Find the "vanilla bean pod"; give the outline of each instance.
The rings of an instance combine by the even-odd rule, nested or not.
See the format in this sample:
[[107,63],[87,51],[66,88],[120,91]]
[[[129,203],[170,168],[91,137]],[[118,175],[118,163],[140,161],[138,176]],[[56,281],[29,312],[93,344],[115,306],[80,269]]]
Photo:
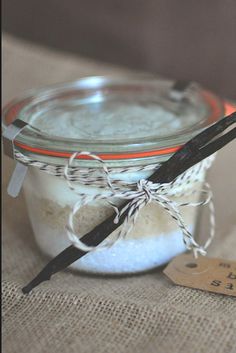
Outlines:
[[[158,168],[147,180],[157,183],[169,183],[175,180],[178,176],[191,167],[217,151],[235,138],[236,138],[236,127],[223,135],[222,133],[231,125],[236,123],[236,111],[203,131],[190,140],[183,146],[171,157]],[[21,290],[26,294],[41,283],[50,279],[52,275],[64,269],[87,253],[71,245],[50,261],[36,277],[26,286]],[[96,246],[109,236],[114,230],[121,226],[129,211],[128,208],[121,216],[118,223],[114,223],[115,213],[81,238],[82,242],[89,246]],[[119,208],[120,211],[128,202],[124,202]],[[214,140],[215,136],[222,134],[219,138]]]

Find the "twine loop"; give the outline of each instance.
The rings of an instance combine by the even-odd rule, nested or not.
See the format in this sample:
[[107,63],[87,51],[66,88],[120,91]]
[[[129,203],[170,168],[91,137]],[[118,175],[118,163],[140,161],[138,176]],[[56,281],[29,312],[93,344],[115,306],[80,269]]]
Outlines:
[[[126,237],[133,228],[141,209],[151,202],[155,202],[169,214],[177,224],[183,235],[183,241],[187,249],[192,251],[196,258],[199,254],[206,256],[206,250],[210,244],[214,236],[215,230],[215,216],[212,191],[209,184],[204,182],[203,187],[200,191],[189,186],[186,188],[186,183],[192,185],[200,180],[199,173],[209,168],[215,156],[211,156],[185,172],[170,183],[154,183],[145,179],[140,179],[137,183],[124,187],[124,183],[122,183],[118,180],[111,180],[111,174],[103,160],[96,155],[86,152],[75,152],[70,158],[64,169],[64,176],[70,189],[77,193],[80,197],[73,207],[69,215],[66,227],[68,237],[71,243],[76,247],[85,252],[94,251],[98,249],[110,247],[120,239]],[[116,214],[114,218],[114,223],[118,224],[126,211],[127,214],[113,239],[108,239],[96,246],[88,246],[80,240],[81,235],[76,233],[74,222],[74,218],[81,207],[93,201],[104,200],[112,207]],[[91,159],[95,159],[101,164],[104,175],[104,180],[108,188],[105,193],[99,192],[92,196],[77,191],[70,177],[70,170],[75,158],[84,155],[89,155]],[[191,233],[188,229],[182,216],[180,210],[181,207],[198,207],[199,206],[208,205],[210,213],[210,231],[208,239],[204,245],[198,244]],[[170,196],[188,196],[197,192],[201,192],[203,199],[198,202],[189,202],[181,203],[170,198]],[[115,199],[128,201],[124,207],[120,209],[114,202],[107,199]],[[86,185],[93,186],[93,182],[89,183],[89,173]]]

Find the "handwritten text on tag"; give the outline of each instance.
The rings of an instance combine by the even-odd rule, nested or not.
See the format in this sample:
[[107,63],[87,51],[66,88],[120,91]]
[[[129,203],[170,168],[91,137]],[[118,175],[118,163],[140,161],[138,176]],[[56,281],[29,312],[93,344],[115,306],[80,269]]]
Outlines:
[[214,258],[202,257],[202,256],[196,259],[191,255],[183,254],[173,259],[164,270],[164,274],[172,280],[175,284],[197,289],[233,296],[236,296],[236,261],[232,261]]

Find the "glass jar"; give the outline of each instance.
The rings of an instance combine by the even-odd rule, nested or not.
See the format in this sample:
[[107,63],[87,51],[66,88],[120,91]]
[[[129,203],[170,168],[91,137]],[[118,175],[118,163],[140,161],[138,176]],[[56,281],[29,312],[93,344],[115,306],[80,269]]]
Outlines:
[[[70,245],[66,229],[68,218],[75,204],[82,200],[82,196],[109,195],[109,189],[106,183],[104,173],[99,162],[86,155],[75,156],[73,164],[78,177],[71,181],[74,190],[70,189],[64,177],[64,169],[71,155],[75,152],[88,151],[100,157],[108,167],[111,181],[118,180],[128,186],[151,175],[161,162],[166,160],[183,144],[202,129],[224,116],[224,106],[219,98],[195,84],[190,86],[178,100],[172,96],[174,81],[141,76],[119,78],[89,77],[70,83],[29,92],[20,99],[9,104],[4,111],[4,126],[19,118],[29,124],[15,139],[16,159],[22,158],[29,162],[29,169],[23,187],[29,215],[37,244],[44,253],[53,257]],[[127,236],[115,242],[112,247],[105,247],[90,252],[70,266],[82,271],[100,273],[132,273],[145,271],[164,264],[173,257],[185,251],[181,231],[165,210],[155,203],[150,203],[140,211],[135,225]],[[113,210],[106,200],[94,200],[79,209],[74,218],[75,224],[78,234],[82,235],[91,230],[98,224],[112,214]],[[190,232],[195,232],[198,208],[186,208],[181,212]],[[198,177],[199,184],[189,185],[199,191],[190,196],[173,197],[181,202],[194,201],[198,200],[202,182],[205,177],[205,170],[200,170]],[[86,183],[86,172],[95,181]],[[117,199],[118,204],[123,200]]]

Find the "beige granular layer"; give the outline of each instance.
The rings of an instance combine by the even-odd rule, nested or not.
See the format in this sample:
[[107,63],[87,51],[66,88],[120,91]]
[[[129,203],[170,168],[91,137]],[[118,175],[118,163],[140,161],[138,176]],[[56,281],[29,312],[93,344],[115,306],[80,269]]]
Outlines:
[[[155,203],[150,203],[141,210],[137,218],[135,225],[129,234],[127,238],[141,238],[141,237],[157,235],[173,231],[178,227],[176,223],[168,213],[162,207]],[[97,225],[113,214],[113,209],[109,205],[102,203],[94,205],[86,205],[82,207],[74,217],[74,223],[77,234],[83,235],[92,230]],[[64,229],[68,221],[68,219],[71,209],[69,206],[62,207],[52,200],[35,198],[34,202],[37,209],[37,216],[39,217],[39,221],[49,226],[54,229]],[[181,213],[185,221],[185,223],[190,225],[194,224],[197,210],[195,207],[181,207]],[[198,198],[198,194],[186,197],[178,198],[178,202],[196,202]]]

